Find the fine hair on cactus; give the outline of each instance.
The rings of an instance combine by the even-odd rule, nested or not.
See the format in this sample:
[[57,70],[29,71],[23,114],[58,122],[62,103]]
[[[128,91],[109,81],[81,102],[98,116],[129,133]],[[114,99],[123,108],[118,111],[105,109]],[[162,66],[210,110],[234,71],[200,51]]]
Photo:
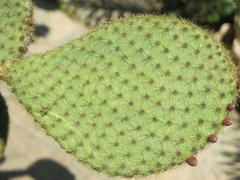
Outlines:
[[38,123],[40,123],[47,134],[53,137],[68,152],[72,154],[81,162],[100,172],[104,172],[112,176],[118,176],[131,177],[137,175],[147,175],[163,171],[186,162],[193,167],[197,165],[195,154],[205,147],[209,141],[213,143],[217,141],[217,134],[223,125],[227,126],[232,123],[228,113],[236,108],[235,100],[237,95],[235,68],[228,53],[208,32],[189,22],[172,16],[155,16],[145,15],[112,21],[93,30],[82,37],[78,38],[63,46],[45,53],[24,58],[8,67],[4,78],[11,87],[14,93]]

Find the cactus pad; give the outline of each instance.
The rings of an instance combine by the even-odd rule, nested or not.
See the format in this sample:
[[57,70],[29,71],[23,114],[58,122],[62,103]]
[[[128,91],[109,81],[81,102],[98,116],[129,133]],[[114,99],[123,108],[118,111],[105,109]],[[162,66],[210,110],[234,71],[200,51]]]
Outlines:
[[145,175],[165,170],[182,163],[189,157],[201,150],[207,143],[208,136],[216,134],[221,127],[223,120],[228,113],[225,105],[235,100],[235,69],[230,60],[228,53],[206,32],[191,23],[171,17],[145,16],[140,16],[132,18],[114,21],[95,30],[80,38],[75,40],[64,46],[46,53],[27,58],[21,61],[9,71],[6,77],[14,92],[27,109],[42,126],[48,134],[54,137],[66,151],[72,153],[77,159],[95,169],[113,175],[129,176],[138,175]]
[[31,3],[27,0],[0,0],[0,64],[10,63],[11,62],[17,58],[26,51],[26,48],[30,40],[30,36],[33,28],[32,27],[32,12]]

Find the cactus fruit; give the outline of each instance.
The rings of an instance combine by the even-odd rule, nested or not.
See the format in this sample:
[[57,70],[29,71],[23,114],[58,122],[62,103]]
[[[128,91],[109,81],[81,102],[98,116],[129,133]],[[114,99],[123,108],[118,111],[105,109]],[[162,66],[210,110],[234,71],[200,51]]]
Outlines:
[[165,16],[139,16],[115,21],[98,28],[64,46],[48,52],[23,59],[10,68],[5,78],[21,102],[46,131],[50,135],[54,137],[67,152],[71,153],[79,160],[87,164],[95,170],[105,172],[113,176],[119,175],[128,177],[136,175],[147,175],[152,173],[166,170],[185,161],[194,166],[198,163],[193,155],[205,147],[211,137],[217,133],[224,123],[224,118],[230,113],[226,107],[228,103],[234,102],[236,94],[236,84],[235,69],[227,52],[205,31],[187,21]]
[[32,19],[32,8],[31,3],[27,0],[0,0],[0,65],[3,64],[8,64],[12,62],[22,55],[26,50],[28,44],[30,40],[30,38],[33,28],[32,29],[33,24]]

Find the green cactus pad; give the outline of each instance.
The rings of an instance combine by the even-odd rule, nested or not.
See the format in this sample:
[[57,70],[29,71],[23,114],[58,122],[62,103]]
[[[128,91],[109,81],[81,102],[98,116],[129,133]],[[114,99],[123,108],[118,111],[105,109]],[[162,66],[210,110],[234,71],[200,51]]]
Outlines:
[[27,0],[0,0],[0,64],[4,64],[9,63],[15,60],[23,54],[26,50],[28,44],[30,40],[30,36],[32,32],[32,10],[31,3]]
[[217,133],[221,127],[223,119],[227,114],[226,105],[235,99],[235,69],[227,52],[206,32],[191,23],[171,17],[145,16],[113,21],[64,46],[49,52],[24,59],[11,69],[7,75],[6,79],[19,99],[33,116],[41,124],[48,134],[54,137],[66,151],[71,153],[79,160],[89,165],[98,171],[102,171],[114,176],[118,175],[123,176],[146,175],[156,172],[163,171],[176,165],[185,162],[186,158],[195,154],[205,146],[209,135]]

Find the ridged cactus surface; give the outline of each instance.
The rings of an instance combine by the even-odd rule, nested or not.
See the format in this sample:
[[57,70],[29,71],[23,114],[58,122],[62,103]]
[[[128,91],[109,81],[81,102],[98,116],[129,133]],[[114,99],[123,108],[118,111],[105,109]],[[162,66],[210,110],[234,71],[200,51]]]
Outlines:
[[30,36],[32,31],[32,9],[31,4],[29,0],[0,0],[0,64],[10,63],[23,54],[26,50],[26,48],[30,40]]
[[24,59],[10,69],[6,79],[19,99],[49,135],[53,136],[65,150],[73,154],[77,159],[95,169],[113,175],[129,176],[138,175],[146,175],[156,172],[162,171],[184,162],[189,157],[195,154],[205,146],[210,135],[214,136],[222,126],[223,120],[228,114],[226,107],[228,103],[234,101],[235,95],[235,70],[226,51],[206,32],[191,23],[171,17],[145,16],[141,16],[132,18],[114,21],[95,30],[80,38],[75,40],[64,46],[45,53]]

